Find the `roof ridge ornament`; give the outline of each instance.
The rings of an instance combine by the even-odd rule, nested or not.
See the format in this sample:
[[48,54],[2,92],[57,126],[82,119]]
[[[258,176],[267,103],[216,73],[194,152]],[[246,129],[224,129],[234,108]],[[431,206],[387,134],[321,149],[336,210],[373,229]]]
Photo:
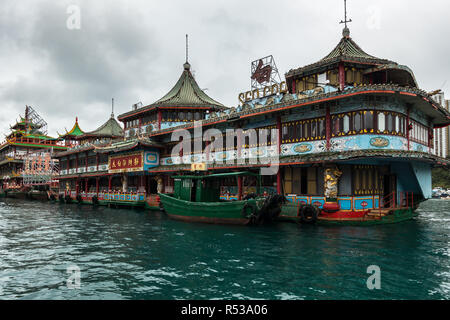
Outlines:
[[353,22],[352,21],[352,19],[347,20],[347,9],[346,0],[344,0],[344,20],[342,20],[341,19],[340,24],[344,24],[345,26],[343,30],[343,37],[345,38],[349,38],[350,36],[350,31],[348,27],[347,28],[347,23]]
[[185,70],[189,70],[190,69],[190,65],[188,61],[188,34],[186,34],[186,61],[184,65],[183,65]]

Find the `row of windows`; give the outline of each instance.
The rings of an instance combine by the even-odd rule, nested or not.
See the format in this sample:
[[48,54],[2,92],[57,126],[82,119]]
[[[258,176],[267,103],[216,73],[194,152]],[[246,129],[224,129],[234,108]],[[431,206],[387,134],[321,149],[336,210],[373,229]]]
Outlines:
[[332,137],[356,134],[369,133],[387,134],[405,136],[407,131],[406,117],[402,115],[392,112],[385,112],[369,110],[364,111],[359,111],[336,115],[332,115]]
[[[203,119],[205,115],[204,111],[171,111],[162,111],[162,122],[184,122],[195,121]],[[146,125],[150,123],[154,123],[158,121],[158,117],[157,113],[153,113],[149,115],[139,119],[130,120],[125,122],[125,128],[137,127],[142,125]]]
[[282,125],[282,143],[290,143],[304,141],[321,140],[326,138],[326,132],[325,117],[300,121],[286,123]]
[[365,165],[363,166],[353,166],[353,189],[355,195],[364,195],[383,194],[382,174],[380,172],[378,167],[374,166]]
[[411,121],[412,128],[410,132],[410,138],[411,140],[421,144],[428,145],[429,139],[429,132],[428,128],[420,124],[415,121]]

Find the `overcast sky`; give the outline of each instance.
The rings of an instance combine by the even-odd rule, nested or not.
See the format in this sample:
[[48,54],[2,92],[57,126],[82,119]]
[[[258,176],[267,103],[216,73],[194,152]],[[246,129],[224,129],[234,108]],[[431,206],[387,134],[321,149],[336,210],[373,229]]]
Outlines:
[[[0,0],[0,134],[6,134],[19,114],[24,114],[25,105],[31,105],[49,123],[49,135],[70,130],[77,115],[82,129],[88,131],[95,129],[109,118],[111,111],[111,98],[115,99],[115,116],[128,111],[134,103],[150,104],[168,92],[179,78],[185,58],[185,33],[189,34],[189,60],[200,88],[207,88],[206,94],[228,106],[237,106],[239,93],[250,88],[250,64],[252,60],[273,54],[283,81],[285,72],[317,61],[330,53],[342,36],[343,0],[325,0],[311,1],[301,0],[255,1],[233,0],[141,0],[70,0]],[[398,62],[412,69],[421,88],[429,91],[441,88],[450,96],[450,1],[388,0],[348,0],[348,15],[354,21],[350,24],[351,36],[368,54]],[[68,29],[76,26],[74,11],[67,12],[70,5],[77,5],[80,9],[80,29]]]

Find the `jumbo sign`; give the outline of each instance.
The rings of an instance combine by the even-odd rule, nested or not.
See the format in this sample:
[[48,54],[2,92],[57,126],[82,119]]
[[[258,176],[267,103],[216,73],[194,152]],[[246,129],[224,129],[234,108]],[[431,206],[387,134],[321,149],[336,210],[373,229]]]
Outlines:
[[282,83],[270,85],[263,88],[256,89],[242,93],[239,94],[239,101],[244,104],[244,103],[255,99],[262,98],[281,93],[285,93],[288,92],[287,84],[284,80]]

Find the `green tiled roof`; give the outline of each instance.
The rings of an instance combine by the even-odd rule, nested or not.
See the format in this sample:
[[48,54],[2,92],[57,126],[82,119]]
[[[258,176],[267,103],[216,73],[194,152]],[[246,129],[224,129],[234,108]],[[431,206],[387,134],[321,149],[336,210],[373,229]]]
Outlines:
[[336,47],[324,58],[323,57],[322,61],[334,58],[341,56],[354,57],[380,60],[380,59],[370,55],[366,53],[349,37],[343,37]]
[[203,106],[224,108],[225,106],[209,97],[203,90],[201,90],[190,71],[190,64],[185,62],[183,72],[181,76],[173,88],[163,97],[154,103],[152,106],[168,106],[172,107],[183,106],[194,106],[205,107]]
[[98,128],[96,130],[79,135],[78,138],[83,138],[91,136],[98,137],[105,137],[112,138],[121,137],[125,134],[122,128],[119,123],[115,120],[113,113],[108,121]]
[[68,136],[72,136],[74,137],[79,136],[85,133],[79,126],[78,122],[78,118],[77,117],[74,125],[72,129],[71,129],[68,133],[66,129],[66,133],[62,135],[58,135],[63,138]]
[[357,63],[360,62],[366,64],[378,65],[389,64],[398,64],[396,63],[385,59],[381,59],[368,54],[360,48],[350,36],[349,30],[344,29],[343,36],[335,48],[326,56],[318,62],[299,68],[293,69],[286,73],[286,78],[298,75],[316,73],[320,68],[321,73],[326,66],[334,64],[341,61],[349,60]]

